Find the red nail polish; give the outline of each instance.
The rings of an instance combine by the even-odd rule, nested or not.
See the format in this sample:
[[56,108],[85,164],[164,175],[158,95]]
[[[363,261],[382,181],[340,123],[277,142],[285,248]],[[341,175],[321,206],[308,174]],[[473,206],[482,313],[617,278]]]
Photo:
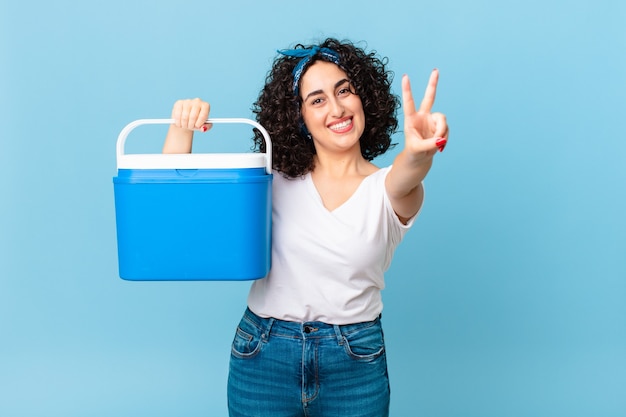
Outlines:
[[203,132],[206,132],[208,129],[209,128],[205,125],[204,125],[199,129]]
[[447,143],[447,139],[445,138],[441,138],[436,141],[436,146],[438,147],[439,151],[439,152],[443,152],[444,149]]

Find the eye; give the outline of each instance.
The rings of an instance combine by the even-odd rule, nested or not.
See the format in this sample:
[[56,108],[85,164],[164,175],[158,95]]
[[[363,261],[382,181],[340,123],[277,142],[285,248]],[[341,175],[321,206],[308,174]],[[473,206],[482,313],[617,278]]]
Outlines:
[[350,94],[351,94],[351,90],[346,86],[347,87],[343,87],[338,91],[338,95],[340,96],[344,96]]
[[351,94],[355,94],[355,92],[351,83],[350,82],[346,82],[345,84],[338,88],[337,94],[339,97],[343,97],[347,96]]
[[313,105],[317,105],[322,103],[323,101],[323,99],[318,97],[319,98],[315,98],[310,101],[311,104]]

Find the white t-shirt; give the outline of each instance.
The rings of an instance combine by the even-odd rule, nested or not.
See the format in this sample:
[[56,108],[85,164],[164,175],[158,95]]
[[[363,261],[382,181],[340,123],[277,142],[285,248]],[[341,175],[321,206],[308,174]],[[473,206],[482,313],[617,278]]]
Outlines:
[[319,321],[339,325],[374,320],[382,311],[381,291],[384,287],[384,273],[390,265],[394,251],[408,229],[412,226],[415,216],[405,226],[400,222],[391,205],[385,189],[385,177],[391,168],[387,167],[379,170],[364,179],[355,192],[344,204],[332,211],[325,208],[309,173],[303,178],[288,179],[275,171],[273,180],[272,253],[272,264],[268,277],[253,282],[248,299],[248,306],[256,315],[290,321]]

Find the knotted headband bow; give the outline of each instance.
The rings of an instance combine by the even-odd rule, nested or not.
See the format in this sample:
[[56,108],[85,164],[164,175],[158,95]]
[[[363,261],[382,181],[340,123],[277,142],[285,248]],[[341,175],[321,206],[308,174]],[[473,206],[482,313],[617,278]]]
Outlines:
[[292,72],[293,74],[293,87],[294,95],[299,95],[299,81],[306,66],[310,61],[313,56],[319,54],[339,66],[340,64],[340,58],[338,53],[332,49],[316,46],[311,47],[313,48],[302,48],[286,50],[278,50],[279,53],[286,56],[298,58],[302,58],[295,67]]

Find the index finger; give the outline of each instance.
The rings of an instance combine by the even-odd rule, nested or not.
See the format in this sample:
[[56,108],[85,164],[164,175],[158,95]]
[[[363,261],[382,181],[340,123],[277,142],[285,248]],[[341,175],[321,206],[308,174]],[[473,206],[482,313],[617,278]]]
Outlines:
[[430,113],[434,103],[436,95],[436,91],[438,80],[439,73],[437,69],[434,69],[431,74],[429,80],[428,84],[425,91],[424,96],[420,105],[419,112],[425,112]]
[[402,79],[402,101],[403,101],[402,105],[405,116],[411,115],[411,114],[416,112],[415,104],[412,93],[411,88],[409,77],[405,74]]
[[178,127],[182,127],[181,119],[182,117],[183,110],[184,104],[184,100],[177,100],[174,104],[172,111],[172,113],[171,118],[174,119],[174,124]]

